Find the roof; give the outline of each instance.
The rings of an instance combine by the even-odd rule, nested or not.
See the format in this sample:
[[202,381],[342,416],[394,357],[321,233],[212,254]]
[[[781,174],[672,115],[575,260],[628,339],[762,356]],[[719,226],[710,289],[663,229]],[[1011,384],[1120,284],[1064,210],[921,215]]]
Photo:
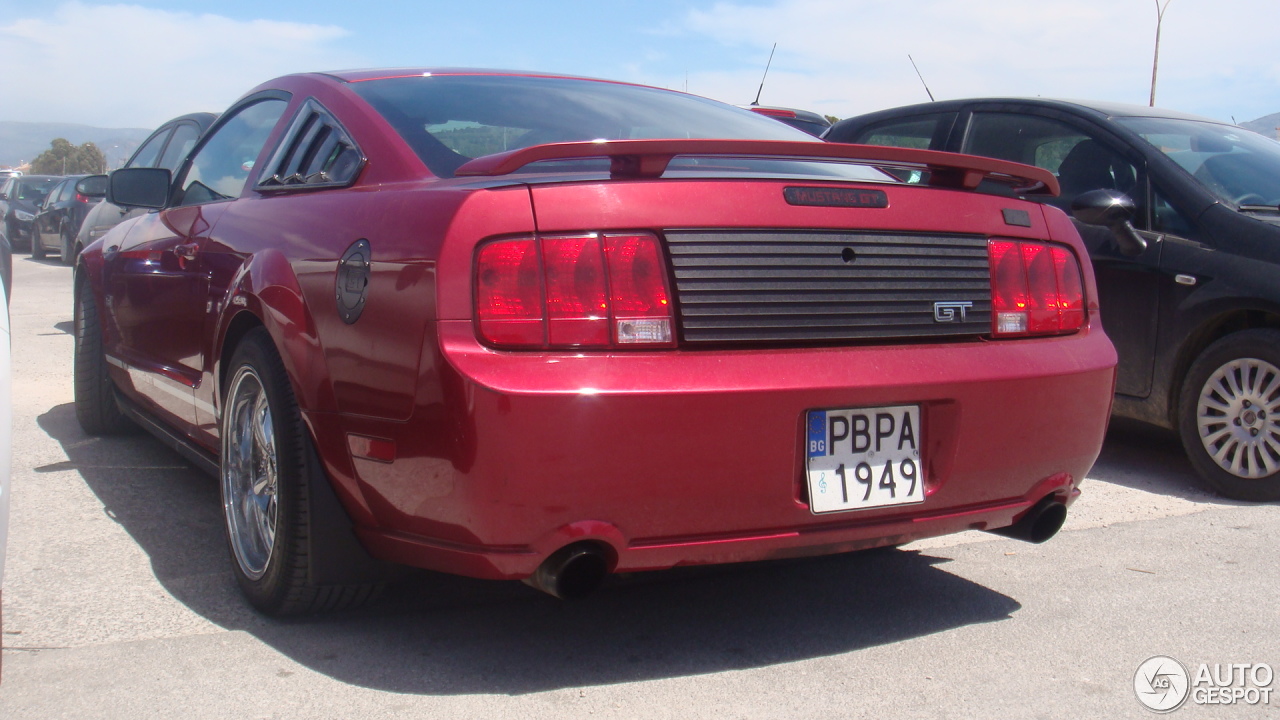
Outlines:
[[1151,117],[1190,120],[1220,124],[1228,124],[1221,121],[1178,111],[1139,105],[1112,102],[1034,97],[980,97],[938,101],[876,111],[852,118],[861,124],[861,119],[884,116],[896,116],[906,109],[915,112],[941,112],[957,110],[966,105],[977,103],[1015,103],[1060,109],[1072,112],[1096,115],[1100,119],[1123,117]]

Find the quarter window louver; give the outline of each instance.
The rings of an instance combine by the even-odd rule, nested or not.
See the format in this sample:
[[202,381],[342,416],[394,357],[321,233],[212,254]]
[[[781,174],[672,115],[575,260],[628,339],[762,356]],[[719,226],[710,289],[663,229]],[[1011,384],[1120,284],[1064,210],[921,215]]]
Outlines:
[[337,120],[321,105],[313,99],[304,103],[272,158],[268,171],[256,187],[262,191],[341,187],[354,183],[365,162],[363,154]]

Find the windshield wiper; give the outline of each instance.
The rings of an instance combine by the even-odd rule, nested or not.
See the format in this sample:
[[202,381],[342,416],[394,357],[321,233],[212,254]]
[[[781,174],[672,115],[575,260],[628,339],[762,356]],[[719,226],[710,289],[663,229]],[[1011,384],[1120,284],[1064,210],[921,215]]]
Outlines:
[[1239,210],[1245,212],[1280,212],[1280,206],[1274,205],[1245,204],[1237,206]]

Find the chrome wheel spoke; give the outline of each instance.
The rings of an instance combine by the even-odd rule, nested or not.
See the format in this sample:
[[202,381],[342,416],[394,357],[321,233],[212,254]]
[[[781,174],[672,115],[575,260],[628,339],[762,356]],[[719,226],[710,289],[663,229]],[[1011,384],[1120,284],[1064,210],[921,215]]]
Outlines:
[[244,573],[252,579],[258,579],[265,573],[273,550],[279,513],[278,496],[278,463],[270,401],[261,380],[252,366],[244,365],[236,372],[227,395],[222,467],[222,481],[230,541],[237,561]]

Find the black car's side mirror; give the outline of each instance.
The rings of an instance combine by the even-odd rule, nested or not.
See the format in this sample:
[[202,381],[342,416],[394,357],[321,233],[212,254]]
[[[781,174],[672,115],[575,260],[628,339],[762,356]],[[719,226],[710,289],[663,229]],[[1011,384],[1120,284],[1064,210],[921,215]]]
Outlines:
[[90,197],[105,197],[108,189],[108,175],[91,175],[80,180],[75,184],[75,189],[78,194],[84,195]]
[[1119,191],[1107,189],[1097,189],[1080,194],[1071,203],[1072,214],[1076,219],[1085,224],[1105,227],[1112,231],[1121,254],[1130,257],[1135,257],[1142,254],[1147,248],[1147,241],[1138,234],[1132,223],[1136,210],[1133,200]]
[[165,168],[138,168],[120,168],[109,175],[106,196],[107,201],[120,206],[158,209],[164,207],[168,202],[172,178],[171,171]]

